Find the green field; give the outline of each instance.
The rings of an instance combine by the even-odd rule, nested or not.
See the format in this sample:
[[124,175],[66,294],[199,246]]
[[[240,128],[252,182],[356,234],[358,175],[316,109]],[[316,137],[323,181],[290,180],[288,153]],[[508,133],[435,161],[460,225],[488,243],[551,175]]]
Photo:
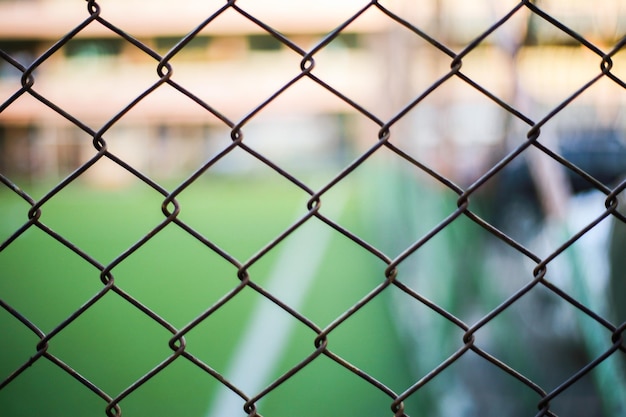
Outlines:
[[[43,206],[41,221],[103,266],[115,264],[111,271],[117,286],[179,330],[238,285],[237,268],[175,224],[168,225],[128,257],[122,254],[165,220],[161,210],[162,195],[142,185],[121,190],[101,190],[74,183]],[[171,333],[114,292],[109,292],[50,341],[48,351],[114,398],[173,353],[168,346]],[[306,213],[306,193],[286,181],[275,181],[213,178],[196,182],[179,196],[180,219],[243,264]],[[39,229],[33,226],[0,253],[0,298],[46,333],[50,332],[102,289],[99,270]],[[389,397],[323,355],[261,400],[257,410],[266,417],[309,416],[391,416]],[[322,329],[374,288],[383,279],[384,263],[335,231],[324,247],[311,284],[299,305],[292,306]],[[400,393],[414,382],[388,312],[388,290],[328,335],[330,350]],[[0,391],[1,416],[102,416],[107,403],[45,358],[41,358]],[[125,417],[176,415],[184,417],[205,417],[222,391],[220,382],[181,356],[119,403]],[[271,303],[247,287],[186,335],[186,351],[223,374],[238,360],[233,354],[249,330],[247,326],[263,304]],[[0,344],[0,382],[35,354],[38,337],[5,310],[0,308],[0,325],[3,335]],[[293,318],[293,324],[263,388],[313,352],[316,333]],[[314,218],[247,269],[253,282],[264,287],[289,245],[304,245],[296,252],[305,257],[317,244],[297,237],[308,229],[329,228]],[[341,193],[347,200],[337,220],[341,225],[362,236],[369,237],[359,206],[359,188],[346,184],[328,195],[322,209],[331,212]],[[29,205],[5,188],[0,191],[0,243],[26,222]],[[297,280],[302,273],[298,258],[290,261],[289,280]],[[245,415],[242,402],[228,416]],[[34,189],[32,198],[39,199],[43,191]],[[264,361],[266,352],[258,351],[258,362]],[[278,315],[288,314],[275,307]]]

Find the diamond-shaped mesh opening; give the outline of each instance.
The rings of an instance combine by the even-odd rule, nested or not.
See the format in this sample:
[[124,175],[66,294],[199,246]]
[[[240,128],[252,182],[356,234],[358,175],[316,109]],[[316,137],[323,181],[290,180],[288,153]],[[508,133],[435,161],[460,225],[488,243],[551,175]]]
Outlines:
[[[340,152],[341,146],[346,146],[340,142],[345,139],[341,137],[342,133],[339,129],[336,116],[321,116],[312,120],[311,118],[298,115],[277,115],[265,117],[261,114],[245,127],[245,144],[286,169],[300,177],[304,175],[303,180],[324,173],[326,165],[328,171],[334,168],[342,161],[329,156]],[[280,129],[277,123],[280,119]]]
[[[381,392],[370,384],[331,360],[325,356],[321,356],[273,391],[259,403],[259,412],[265,414],[288,414],[300,409],[307,416],[325,415],[332,416],[367,414],[373,412],[380,414],[388,414],[393,400],[387,395]],[[324,381],[328,378],[337,382],[342,389],[330,389],[330,384],[321,382],[315,391],[306,389],[313,381]],[[361,398],[359,402],[345,401],[351,397]]]
[[[137,186],[124,190],[114,190],[103,193],[91,193],[86,185],[72,183],[42,205],[40,221],[63,236],[86,253],[104,263],[111,261],[133,245],[162,222],[164,217],[160,210],[164,197],[154,190],[141,189]],[[153,207],[149,212],[145,207]],[[113,170],[122,168],[114,166]],[[95,217],[100,220],[94,222]]]
[[[380,127],[372,115],[356,113],[367,110],[361,108],[358,96],[346,96],[340,91],[333,91],[304,76],[274,98],[250,118],[241,129],[244,145],[279,165],[315,191],[326,188],[327,184],[344,177],[341,172],[362,163],[357,159],[367,150],[376,146]],[[228,146],[225,138],[230,137],[225,130],[218,142]],[[308,97],[307,102],[300,106],[301,97]],[[317,116],[311,119],[309,112]]]
[[[171,80],[234,121],[241,119],[300,73],[301,55],[290,48],[289,44],[267,32],[230,8],[210,22],[204,29],[187,42],[184,48],[166,61],[174,70]],[[238,35],[214,33],[210,30],[222,20],[227,20],[241,28]],[[229,81],[230,75],[234,70],[239,73],[239,80],[235,83]],[[188,55],[193,53],[198,55],[192,60]],[[160,48],[164,51],[168,46]],[[241,68],[247,68],[243,73]]]
[[[563,300],[556,294],[539,285],[505,310],[499,313],[475,333],[475,344],[511,368],[528,378],[548,392],[555,389],[585,367],[591,364],[595,359],[611,349],[611,332],[600,324],[572,305]],[[619,386],[622,378],[619,374],[620,363],[619,356],[606,360],[612,365],[607,365],[602,377]],[[592,381],[586,381],[586,389],[592,391],[596,389]],[[517,329],[514,335],[509,332],[511,328]],[[540,365],[535,358],[543,358]]]
[[[336,188],[339,192],[357,187],[359,190],[355,204],[358,204],[361,217],[360,228],[349,228],[357,235],[388,256],[393,258],[409,247],[457,209],[456,202],[458,195],[443,185],[441,180],[448,181],[445,177],[434,179],[424,171],[423,167],[416,166],[388,148],[380,148],[356,170],[329,191],[331,195]],[[349,226],[351,217],[340,221],[341,225]],[[375,213],[379,219],[376,223],[367,220]],[[360,183],[353,185],[356,178],[360,178]],[[424,198],[422,196],[434,196],[438,199]],[[437,210],[438,216],[429,216]],[[426,164],[425,169],[432,169]]]
[[[173,223],[145,244],[130,257],[126,259],[113,270],[118,285],[149,308],[166,318],[171,323],[180,328],[190,322],[220,298],[239,284],[236,268],[204,244],[190,236]],[[162,297],[162,293],[168,293],[168,300]],[[182,304],[186,308],[179,308]]]
[[[224,375],[231,371],[233,364],[242,358],[233,356],[234,352],[246,348],[241,343],[246,334],[255,330],[248,324],[254,320],[254,315],[260,305],[264,304],[269,307],[271,303],[258,293],[248,288],[245,288],[238,292],[234,290],[228,294],[228,300],[225,304],[217,303],[208,305],[202,315],[197,316],[198,321],[190,322],[188,331],[184,336],[187,344],[186,348],[188,352],[207,366]],[[271,320],[261,323],[265,326],[271,326]],[[282,311],[278,314],[287,314]],[[251,354],[254,358],[254,349]],[[220,337],[214,337],[219,333]],[[240,379],[246,379],[240,375]]]
[[453,78],[448,80],[418,103],[401,119],[404,124],[391,127],[390,142],[427,167],[462,187],[468,187],[480,178],[494,165],[511,151],[511,147],[521,145],[529,128],[526,122],[511,114],[502,107],[506,102],[500,104],[458,78]]
[[[538,245],[549,232],[544,231],[546,226],[541,220],[544,215],[561,215],[564,222],[577,221],[577,226],[570,227],[569,235],[587,225],[580,221],[590,223],[604,213],[606,195],[599,191],[604,187],[602,182],[613,183],[620,177],[621,163],[608,156],[607,147],[618,156],[621,151],[621,146],[612,129],[596,131],[592,130],[587,131],[588,136],[583,141],[567,142],[559,138],[576,139],[576,133],[569,132],[569,136],[550,132],[544,135],[546,141],[541,146],[549,146],[551,152],[555,153],[555,158],[532,146],[516,157],[485,183],[470,199],[478,213],[488,222],[523,245],[530,245],[531,250],[538,250],[540,254],[556,249],[554,245],[541,252]],[[583,143],[587,143],[595,137],[597,138],[593,152],[583,155]],[[566,159],[564,163],[559,162],[556,158]],[[606,160],[606,165],[600,165],[602,160]]]
[[[68,412],[104,414],[106,402],[64,371],[48,360],[41,358],[17,379],[0,391],[0,401],[9,415],[38,415],[42,414],[61,415]],[[31,401],[24,401],[21,392],[30,392]]]
[[[113,293],[108,293],[49,342],[49,351],[112,396],[116,396],[168,357],[172,352],[168,346],[171,333],[125,300]],[[111,360],[110,366],[102,367],[91,359],[95,356],[104,356],[106,354]],[[80,342],[83,337],[89,339]]]
[[[410,381],[412,376],[409,372],[400,378],[394,378],[396,374],[407,371],[408,360],[403,346],[399,341],[397,330],[394,325],[394,320],[390,314],[388,306],[393,296],[390,291],[384,291],[331,331],[328,337],[328,347],[332,352],[373,377],[395,391],[400,393]],[[361,332],[362,327],[370,326],[386,330],[375,332]],[[385,364],[375,359],[379,357],[387,357],[391,359]],[[356,346],[372,346],[367,350],[358,350]]]
[[[383,266],[373,255],[342,236],[336,234],[329,237],[322,256],[332,262],[317,267],[308,292],[303,303],[303,312],[319,326],[327,326],[336,318],[355,304],[377,286],[384,281]],[[339,261],[346,257],[350,258],[351,262]],[[329,288],[336,288],[335,292],[329,292]]]
[[[286,237],[250,268],[250,273],[254,275],[254,281],[264,286],[279,298],[290,304],[292,299],[309,299],[308,293],[323,282],[328,272],[334,284],[336,278],[341,276],[341,272],[328,268],[314,260],[326,259],[335,257],[339,259],[348,252],[356,259],[353,263],[337,262],[336,267],[340,269],[353,270],[361,267],[360,262],[367,262],[368,254],[365,250],[361,250],[330,226],[315,218],[311,218]],[[326,201],[332,204],[331,200],[324,200],[321,212],[330,211],[332,217],[346,216],[347,201],[338,202],[337,207],[326,208]],[[305,200],[301,204],[303,215],[305,211]],[[310,255],[305,258],[301,254],[305,252]]]
[[[523,256],[464,217],[460,217],[424,243],[420,237],[421,246],[398,266],[398,281],[460,319],[468,323],[486,314],[522,287],[532,277],[531,270],[524,262]],[[484,261],[496,253],[500,254],[498,268],[490,269],[489,263]],[[428,236],[429,231],[422,236]]]
[[[537,18],[531,26],[531,39],[533,35],[539,37],[534,41],[542,46],[531,47],[520,53],[520,80],[525,89],[534,96],[539,97],[541,101],[551,107],[573,95],[600,74],[600,65],[602,61],[602,52],[597,50],[594,45],[585,44],[579,34],[566,34],[544,19]],[[548,42],[548,45],[543,45],[541,36],[543,27],[558,31],[559,36],[563,36],[562,42]],[[553,94],[549,96],[544,93],[549,88]],[[576,65],[571,64],[576,61]]]
[[[623,91],[617,87],[608,79],[601,79],[582,94],[580,99],[568,106],[551,120],[552,129],[548,130],[547,143],[552,151],[577,167],[565,169],[565,173],[573,192],[579,192],[594,189],[601,190],[603,186],[608,187],[613,187],[621,181],[626,173],[626,165],[623,160],[626,149],[620,117],[621,105],[617,103],[622,99]],[[577,120],[580,125],[577,129],[571,129],[572,120]],[[611,100],[604,100],[599,97],[611,97]],[[585,173],[576,173],[576,168],[581,170]],[[591,176],[592,180],[585,178],[585,174]],[[603,104],[597,106],[598,100]]]
[[[193,183],[190,187],[184,189],[176,198],[181,207],[180,220],[192,227],[220,248],[243,262],[274,241],[275,237],[286,230],[301,216],[306,214],[304,204],[307,194],[286,180],[282,180],[247,154],[240,150],[235,150],[261,169],[256,178],[231,179],[222,182],[210,177]],[[267,200],[267,192],[276,194],[280,200]],[[239,186],[249,190],[244,196],[238,191]],[[218,225],[224,225],[225,222],[230,222],[232,228],[228,230]],[[218,163],[229,164],[230,154]],[[259,181],[258,176],[265,177],[266,181]],[[251,233],[249,227],[254,227],[255,232]]]
[[[251,397],[259,394],[267,387],[286,374],[291,374],[296,367],[314,352],[313,341],[316,335],[305,323],[306,318],[296,312],[289,312],[259,294],[253,294],[249,299],[253,308],[246,320],[241,338],[224,353],[221,347],[212,347],[211,357],[202,352],[198,355],[205,359],[241,390]],[[232,408],[242,409],[237,404],[242,400],[233,400],[231,393],[226,386],[221,386],[213,394],[213,401],[208,404],[213,413],[221,414]],[[309,346],[301,346],[305,334]],[[224,360],[230,352],[231,360]],[[284,302],[288,305],[294,299]]]
[[162,413],[175,414],[204,415],[214,397],[212,395],[222,384],[191,363],[183,359],[178,359],[123,400],[120,404],[124,411],[132,415],[144,415],[144,413],[157,415]]
[[[473,352],[468,351],[436,376],[412,396],[432,408],[440,415],[451,415],[480,412],[491,417],[497,416],[502,412],[510,413],[536,414],[540,397],[536,392],[519,380]],[[478,404],[489,404],[498,408],[484,407],[477,407]]]
[[[100,290],[102,286],[97,269],[68,249],[38,229],[31,227],[0,253],[0,266],[2,270],[0,285],[3,294],[2,299],[44,332],[50,331],[58,325]],[[47,306],[43,310],[40,306]]]
[[[582,363],[575,355],[565,354],[575,343],[579,355],[582,355],[582,347],[579,340],[572,340],[570,331],[575,324],[573,320],[574,311],[558,303],[553,294],[542,288],[536,288],[509,307],[475,332],[475,345],[532,380],[548,391],[555,381],[562,381],[578,366]],[[534,358],[538,356],[542,357],[549,363],[538,367]],[[532,321],[541,316],[545,321],[539,326]],[[516,331],[512,336],[508,331],[513,325]],[[529,342],[533,344],[532,348],[525,347]],[[563,371],[563,367],[569,367],[568,371]],[[478,314],[475,319],[482,318]]]
[[[411,29],[398,25],[394,30],[384,36],[372,37],[356,34],[356,39],[363,48],[345,51],[341,48],[346,45],[345,35],[340,34],[313,55],[315,62],[312,74],[368,110],[372,111],[379,117],[390,118],[437,80],[448,73],[451,58],[439,49],[429,43]],[[373,8],[368,10],[345,29],[347,30],[359,24],[360,19],[365,19],[370,15],[387,20],[378,10]],[[345,68],[351,69],[346,73]]]
[[[88,29],[76,37],[71,39],[49,58],[38,65],[33,88],[37,92],[53,102],[63,110],[80,119],[90,127],[97,130],[110,119],[114,117],[136,98],[155,84],[159,79],[154,70],[157,62],[152,58],[152,66],[146,65],[150,62],[142,56],[146,53],[119,36],[94,36]],[[122,54],[141,56],[139,65],[132,65],[132,70],[124,69]],[[110,91],[120,92],[115,94]]]
[[[401,344],[406,351],[404,354],[409,372],[417,378],[435,369],[462,348],[464,344],[462,338],[465,331],[460,324],[449,317],[450,312],[444,310],[439,306],[432,308],[433,299],[425,296],[424,292],[415,292],[410,295],[397,289],[389,289],[392,303],[390,308],[393,330]],[[400,284],[406,286],[407,282],[397,279]],[[400,271],[400,276],[406,275]]]

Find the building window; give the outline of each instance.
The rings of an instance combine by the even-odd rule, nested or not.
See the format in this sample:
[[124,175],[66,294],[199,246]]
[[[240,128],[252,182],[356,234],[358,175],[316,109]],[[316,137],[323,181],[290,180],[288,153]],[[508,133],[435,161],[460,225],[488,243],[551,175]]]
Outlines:
[[281,49],[283,45],[279,40],[268,34],[256,34],[254,35],[249,35],[247,38],[248,42],[248,46],[251,51],[277,51]]
[[[25,67],[30,66],[35,59],[37,46],[36,41],[21,40],[2,40],[0,43],[0,50]],[[22,72],[10,62],[0,57],[0,78],[19,78],[22,76]]]
[[[185,55],[195,55],[199,52],[205,52],[211,43],[211,37],[199,35],[191,39],[179,53]],[[158,53],[164,55],[166,54],[179,43],[182,39],[181,37],[170,36],[166,37],[159,37],[155,39],[156,48]]]
[[110,39],[106,38],[100,39],[72,39],[64,48],[65,53],[68,58],[85,58],[108,57],[118,56],[121,52],[122,46],[122,40],[114,38]]
[[354,33],[342,33],[333,41],[335,46],[339,46],[346,49],[357,49],[362,47],[361,39],[358,34]]

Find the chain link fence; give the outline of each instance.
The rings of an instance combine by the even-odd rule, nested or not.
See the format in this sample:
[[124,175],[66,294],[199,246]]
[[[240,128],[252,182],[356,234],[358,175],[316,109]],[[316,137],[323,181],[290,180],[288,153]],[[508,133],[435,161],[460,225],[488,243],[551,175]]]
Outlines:
[[[308,47],[254,12],[258,7],[230,0],[195,18],[200,24],[162,51],[108,16],[105,1],[65,2],[64,9],[82,9],[82,19],[29,63],[9,49],[0,49],[3,70],[19,74],[20,83],[1,99],[0,114],[20,113],[25,98],[91,139],[89,157],[38,197],[27,191],[28,154],[11,152],[13,121],[0,117],[4,135],[0,140],[0,180],[5,188],[3,198],[18,197],[27,203],[20,225],[1,237],[0,254],[11,252],[33,228],[41,231],[98,271],[100,287],[77,308],[46,332],[5,293],[0,293],[0,305],[18,326],[36,337],[29,358],[0,377],[0,393],[20,385],[30,368],[47,361],[97,398],[107,416],[126,415],[123,404],[181,360],[238,396],[240,408],[250,417],[264,413],[258,403],[326,357],[386,397],[392,415],[447,415],[624,416],[625,402],[624,362],[626,317],[622,247],[626,218],[620,207],[626,172],[623,113],[624,61],[620,55],[626,40],[601,21],[596,32],[560,11],[560,2],[484,3],[492,9],[489,25],[472,17],[471,6],[463,6],[467,27],[444,14],[447,2],[361,2],[339,25]],[[249,258],[235,256],[182,218],[184,194],[235,152],[243,152],[290,184],[307,200],[305,213]],[[262,286],[252,271],[280,245],[314,222],[385,265],[368,293],[323,326],[268,286]],[[309,352],[269,384],[253,392],[240,387],[190,346],[185,339],[246,291],[255,292],[309,331]],[[267,41],[297,57],[291,74],[264,99],[239,118],[177,79],[175,59],[225,16],[235,16],[254,28],[261,50]],[[64,198],[65,191],[103,163],[112,164],[160,195],[161,218],[158,225],[106,263],[44,221],[50,203]],[[184,325],[175,325],[118,282],[115,275],[152,241],[174,226],[235,269],[231,289]],[[343,107],[356,133],[338,144],[349,147],[354,157],[322,184],[313,188],[295,169],[246,141],[247,128],[267,109],[304,83]],[[114,294],[170,335],[162,343],[170,350],[160,363],[118,392],[100,385],[54,353],[52,348],[61,335]],[[39,91],[38,82],[61,51],[92,29],[152,62],[153,74],[142,89],[96,129],[64,104],[62,96]],[[147,173],[109,146],[106,135],[139,107],[167,88],[173,103],[167,110],[173,115],[181,97],[199,119],[210,118],[228,135],[230,141],[211,155],[184,180],[169,189],[156,179],[162,162]],[[413,380],[402,388],[362,369],[334,350],[333,335],[362,310],[393,290],[389,307],[412,369]],[[380,87],[371,100],[359,90],[347,91],[317,66],[319,58],[363,22],[375,26],[383,22],[367,46]],[[357,202],[378,238],[366,238],[330,215],[324,204],[349,178],[366,176],[367,197]],[[572,46],[587,60],[562,65],[552,44]],[[560,85],[561,69],[584,68],[588,61],[596,66],[583,72],[574,88]],[[484,120],[475,105],[458,97],[468,91],[499,115]],[[588,119],[596,120],[614,111],[609,130],[589,129]],[[19,270],[1,270],[2,289],[21,279]],[[583,195],[593,195],[578,222],[572,220],[572,206],[580,207]],[[97,109],[107,98],[86,90],[86,105]],[[430,395],[430,408],[410,409],[410,400]],[[227,70],[217,82],[232,89],[239,81]],[[605,246],[582,244],[602,228]],[[578,359],[564,371],[556,371],[559,361],[571,355]],[[435,76],[423,76],[416,88],[411,76],[436,67]],[[592,95],[597,113],[575,104]],[[12,354],[12,334],[3,330],[3,349]],[[19,145],[44,146],[25,132]],[[504,334],[495,324],[514,314]],[[373,68],[351,68],[354,79]],[[116,367],[104,357],[93,357],[103,367]],[[522,73],[516,65],[524,62],[537,69]],[[533,47],[541,59],[523,61]],[[468,146],[451,138],[479,138]],[[589,12],[600,5],[580,3],[581,10]],[[437,131],[435,143],[424,138],[428,131]],[[481,136],[496,136],[496,142],[480,143]],[[450,111],[449,104],[460,100],[467,104]],[[298,97],[303,106],[311,106],[314,99]],[[330,18],[340,5],[322,11]],[[182,152],[184,145],[180,143],[167,152]],[[141,6],[146,16],[153,5]],[[430,20],[419,19],[419,8]],[[541,369],[551,377],[536,377]]]

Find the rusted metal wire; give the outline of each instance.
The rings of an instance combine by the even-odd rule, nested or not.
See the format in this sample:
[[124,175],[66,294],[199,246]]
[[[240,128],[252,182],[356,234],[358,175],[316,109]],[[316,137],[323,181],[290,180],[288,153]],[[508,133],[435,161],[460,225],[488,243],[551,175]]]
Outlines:
[[[536,394],[537,416],[555,416],[551,404],[558,396],[610,357],[624,356],[626,349],[624,338],[625,323],[614,323],[550,280],[547,272],[554,260],[606,218],[626,224],[626,217],[618,209],[619,196],[626,187],[626,178],[616,186],[604,183],[559,154],[558,150],[542,142],[542,129],[582,94],[602,80],[626,89],[626,83],[613,71],[613,59],[626,44],[626,37],[605,51],[530,1],[521,1],[457,53],[421,28],[376,0],[363,3],[363,7],[308,50],[248,12],[234,0],[229,0],[163,55],[108,20],[105,1],[87,0],[86,18],[28,66],[0,49],[0,59],[21,73],[21,87],[0,104],[0,113],[11,107],[21,96],[29,95],[91,137],[95,153],[89,160],[37,199],[24,192],[7,174],[0,172],[0,182],[29,205],[28,220],[0,244],[0,252],[12,245],[28,229],[37,228],[63,245],[100,272],[101,289],[47,334],[0,297],[0,306],[37,337],[36,353],[9,375],[0,375],[0,390],[13,383],[36,361],[48,360],[106,402],[106,416],[122,416],[121,402],[176,360],[183,359],[210,375],[242,399],[244,412],[256,417],[258,402],[320,357],[325,356],[388,396],[391,413],[399,417],[405,415],[404,401],[419,391],[461,358],[473,353],[502,372],[511,376]],[[200,177],[235,149],[245,152],[308,195],[307,213],[245,262],[236,259],[179,217],[180,207],[177,198]],[[288,170],[248,145],[244,139],[245,126],[271,103],[302,79],[307,79],[334,96],[362,117],[378,126],[378,134],[356,158],[318,189],[312,189]],[[522,11],[530,13],[534,19],[541,19],[565,34],[598,58],[598,73],[535,121],[514,103],[490,91],[462,71],[464,62],[485,39]],[[323,328],[250,279],[249,269],[309,220],[315,217],[387,265],[379,285]],[[393,25],[401,26],[449,59],[449,70],[387,120],[382,118],[316,74],[316,56],[363,15],[374,12],[385,15]],[[320,209],[326,194],[382,149],[388,150],[457,196],[456,208],[428,232],[393,257],[323,214]],[[216,107],[173,79],[172,60],[204,29],[226,12],[236,13],[301,57],[296,75],[239,120],[231,120]],[[527,126],[526,139],[518,143],[467,187],[458,186],[453,179],[411,154],[392,138],[394,126],[451,79],[461,80],[511,117]],[[579,175],[594,189],[606,196],[604,211],[546,256],[540,255],[479,214],[471,200],[514,161],[519,161],[530,149],[550,158],[562,169]],[[391,286],[399,290],[458,328],[463,336],[456,343],[457,349],[446,359],[431,369],[402,392],[397,392],[333,351],[328,338],[332,332]],[[470,324],[427,297],[405,280],[398,268],[459,218],[467,219],[536,266],[527,282],[489,312]],[[245,289],[251,289],[274,304],[313,332],[314,351],[260,392],[244,392],[207,363],[187,350],[185,336]],[[108,264],[103,264],[41,221],[41,215],[47,203],[103,158],[109,160],[163,196],[162,222]],[[602,328],[609,347],[555,388],[543,387],[484,348],[477,334],[537,287],[542,287],[570,305]],[[229,129],[232,142],[191,174],[171,192],[108,149],[106,133],[131,110],[164,84],[190,99]],[[37,69],[90,25],[100,25],[153,60],[157,79],[96,131],[37,90]],[[236,268],[239,284],[181,329],[176,327],[117,285],[112,271],[169,225],[175,225]],[[169,356],[121,392],[107,393],[48,351],[49,343],[109,292],[114,292],[169,333]]]

